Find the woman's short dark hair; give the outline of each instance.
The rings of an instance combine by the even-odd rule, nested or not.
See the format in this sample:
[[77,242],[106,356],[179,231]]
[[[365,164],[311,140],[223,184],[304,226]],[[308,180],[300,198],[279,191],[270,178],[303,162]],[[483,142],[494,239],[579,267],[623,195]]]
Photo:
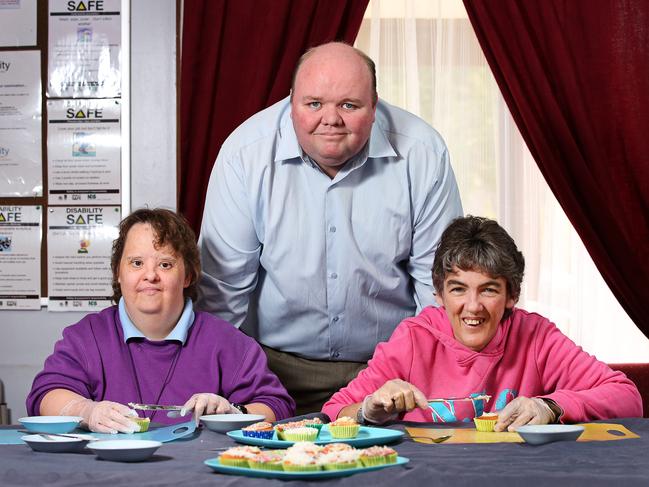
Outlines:
[[122,295],[121,288],[118,280],[119,268],[128,233],[133,226],[140,223],[149,224],[152,228],[156,239],[154,244],[157,249],[169,245],[174,251],[177,257],[181,257],[184,262],[186,275],[190,277],[190,283],[184,290],[184,297],[197,301],[197,285],[201,271],[199,250],[197,246],[195,234],[184,217],[168,209],[158,208],[153,209],[143,208],[135,211],[120,221],[118,238],[113,241],[111,261],[113,298],[114,303],[118,303]]
[[444,282],[448,274],[453,273],[455,268],[465,271],[483,272],[493,278],[503,277],[507,283],[508,298],[519,299],[525,264],[523,254],[519,251],[513,239],[496,221],[486,218],[467,215],[453,220],[445,230],[442,235],[435,254],[432,272],[433,285],[438,293],[442,293]]

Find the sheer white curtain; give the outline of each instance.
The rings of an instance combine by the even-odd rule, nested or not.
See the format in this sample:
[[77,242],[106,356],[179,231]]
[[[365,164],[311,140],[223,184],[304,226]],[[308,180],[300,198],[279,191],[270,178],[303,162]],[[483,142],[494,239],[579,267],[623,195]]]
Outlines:
[[649,340],[640,332],[617,302],[604,282],[576,233],[545,182],[511,118],[472,29],[461,0],[371,0],[355,46],[372,56],[377,65],[379,96],[424,118],[442,134],[448,145],[466,213],[495,218],[510,232],[525,255],[526,273],[519,307],[548,316],[566,334],[590,353],[607,362],[649,362]]

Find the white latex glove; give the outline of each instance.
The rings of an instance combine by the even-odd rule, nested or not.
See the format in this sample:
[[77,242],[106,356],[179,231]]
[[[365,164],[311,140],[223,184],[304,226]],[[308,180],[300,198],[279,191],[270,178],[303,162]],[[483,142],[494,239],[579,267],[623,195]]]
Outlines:
[[94,432],[115,434],[119,432],[126,433],[131,433],[139,431],[139,425],[128,418],[138,417],[137,412],[122,404],[110,401],[104,401],[96,402],[89,399],[76,399],[71,401],[61,410],[60,415],[73,415],[82,417],[83,419],[81,426]]
[[405,381],[398,379],[387,381],[387,382],[372,394],[367,396],[364,400],[362,406],[363,417],[369,422],[377,424],[382,424],[397,417],[399,413],[412,411],[416,408],[427,409],[428,405],[425,395],[415,386]]
[[528,424],[536,425],[553,423],[557,417],[548,404],[540,398],[531,398],[519,396],[508,404],[498,414],[498,421],[494,427],[494,431],[515,431],[520,426]]
[[180,412],[180,416],[185,416],[188,412],[193,411],[193,415],[197,425],[198,425],[200,416],[207,414],[235,414],[240,413],[239,409],[235,408],[228,400],[216,394],[210,393],[198,393],[191,396],[191,397],[183,406]]

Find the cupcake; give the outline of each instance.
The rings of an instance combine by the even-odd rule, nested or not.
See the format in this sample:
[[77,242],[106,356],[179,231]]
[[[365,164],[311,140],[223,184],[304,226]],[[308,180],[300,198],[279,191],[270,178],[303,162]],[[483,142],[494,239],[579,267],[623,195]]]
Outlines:
[[303,452],[314,457],[317,457],[323,451],[323,447],[319,446],[314,443],[305,441],[301,441],[295,443],[286,450],[288,452]]
[[134,422],[139,426],[139,430],[136,432],[143,433],[141,432],[145,432],[149,429],[150,423],[150,418],[143,418],[137,417],[139,418],[133,418],[130,420]]
[[474,418],[474,421],[477,431],[484,432],[494,432],[494,427],[498,420],[498,415],[491,413],[484,413],[479,417]]
[[397,459],[397,452],[392,448],[384,446],[375,446],[361,450],[360,455],[360,461],[362,465],[366,467],[387,464],[396,463]]
[[319,460],[320,464],[323,466],[324,470],[341,470],[355,468],[361,466],[359,459],[361,451],[353,448],[348,449],[343,449],[333,450],[322,454]]
[[347,439],[354,438],[358,435],[359,429],[359,425],[354,419],[346,416],[339,418],[335,421],[329,423],[329,430],[333,438],[338,438]]
[[304,427],[304,423],[301,421],[294,422],[289,422],[275,425],[274,428],[277,434],[277,438],[280,440],[285,440],[284,435],[284,431],[295,428]]
[[319,418],[315,417],[316,418],[307,419],[302,421],[304,425],[304,426],[314,428],[318,430],[318,434],[320,432],[322,427],[323,427],[323,423]]
[[283,431],[284,440],[289,441],[315,441],[318,435],[318,430],[310,427],[303,426],[297,428],[287,429]]
[[248,446],[239,446],[230,448],[222,453],[219,457],[219,461],[222,465],[247,468],[250,460],[254,461],[255,457],[262,451],[258,447]]
[[286,450],[271,450],[269,451],[263,451],[256,455],[253,459],[249,459],[249,466],[251,469],[277,471],[282,471],[283,467],[282,463],[286,453]]
[[322,447],[322,454],[326,454],[332,452],[350,450],[354,449],[352,446],[346,443],[328,443]]
[[321,469],[317,456],[311,454],[305,451],[295,450],[287,450],[286,454],[282,462],[283,470],[291,472],[304,472],[317,471]]
[[258,422],[253,424],[246,427],[242,428],[242,432],[243,436],[248,437],[258,438],[265,439],[272,439],[274,432],[272,424],[268,422]]

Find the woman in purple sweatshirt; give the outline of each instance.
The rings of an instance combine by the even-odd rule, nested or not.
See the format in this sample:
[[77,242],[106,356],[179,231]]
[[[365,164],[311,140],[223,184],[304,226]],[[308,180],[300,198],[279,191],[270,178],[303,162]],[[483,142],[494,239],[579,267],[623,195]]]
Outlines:
[[[367,367],[346,387],[337,392],[322,408],[332,419],[342,416],[356,416],[359,421],[379,424],[400,417],[406,420],[443,422],[468,421],[485,411],[499,411],[496,431],[514,430],[520,425],[559,422],[579,422],[620,417],[642,416],[642,402],[637,388],[623,373],[614,371],[576,345],[543,316],[516,308],[524,272],[524,258],[511,237],[493,220],[468,216],[453,221],[442,234],[431,272],[440,308],[428,307],[415,317],[404,320],[395,330],[389,341],[378,345]],[[491,396],[485,400],[427,402],[434,398],[470,397]]]
[[[120,225],[118,238],[114,241],[111,263],[115,306],[88,315],[63,331],[63,338],[55,344],[54,353],[46,359],[44,369],[36,376],[27,399],[27,409],[30,415],[73,415],[83,417],[82,426],[97,432],[134,432],[139,428],[130,418],[138,414],[125,405],[130,402],[152,404],[183,405],[182,415],[192,410],[196,419],[202,414],[250,412],[263,415],[271,422],[294,414],[294,403],[276,376],[267,368],[265,355],[257,343],[226,322],[206,313],[192,311],[200,272],[200,258],[193,231],[182,217],[166,209],[140,209],[125,218]],[[144,413],[153,420],[167,424],[183,420],[170,418],[162,411]]]

